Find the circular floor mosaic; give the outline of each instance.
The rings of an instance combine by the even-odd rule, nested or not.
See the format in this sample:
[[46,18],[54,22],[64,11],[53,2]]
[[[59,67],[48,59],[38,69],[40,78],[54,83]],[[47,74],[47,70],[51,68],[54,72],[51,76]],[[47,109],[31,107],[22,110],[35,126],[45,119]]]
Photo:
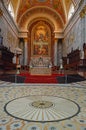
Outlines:
[[16,118],[21,119],[28,121],[45,122],[59,121],[64,120],[70,118],[71,118],[79,113],[80,109],[77,103],[75,103],[75,102],[68,99],[63,98],[59,97],[47,96],[26,96],[28,97],[23,97],[15,99],[9,102],[5,105],[5,111],[10,115]]

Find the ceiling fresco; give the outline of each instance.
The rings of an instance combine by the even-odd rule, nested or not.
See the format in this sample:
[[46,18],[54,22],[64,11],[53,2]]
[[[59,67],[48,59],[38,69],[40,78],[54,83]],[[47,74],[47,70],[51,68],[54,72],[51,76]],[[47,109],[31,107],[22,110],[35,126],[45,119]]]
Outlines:
[[14,10],[16,21],[18,25],[19,26],[23,28],[24,28],[24,26],[26,27],[29,22],[37,18],[38,19],[40,17],[44,18],[49,20],[52,19],[51,22],[53,22],[59,26],[59,28],[63,28],[67,22],[67,17],[69,10],[71,4],[73,3],[75,6],[76,2],[75,4],[74,0],[11,0]]
[[[48,8],[40,7],[39,8],[35,8],[26,12],[25,15],[22,16],[19,23],[19,27],[23,28],[21,29],[25,28],[26,29],[28,24],[29,22],[29,24],[33,22],[35,19],[35,21],[42,20],[42,19],[49,22],[50,23],[51,22],[53,26],[53,23],[55,27],[56,26],[55,28],[59,28],[61,30],[63,28],[64,24],[59,14],[58,16],[56,12],[54,12]],[[58,29],[54,29],[56,30]]]
[[[60,14],[63,19],[63,20],[65,24],[66,18],[65,20],[64,8],[63,10],[62,0],[51,0],[53,1],[49,0],[43,0],[45,1],[41,0],[35,0],[33,1],[35,2],[31,1],[22,0],[22,4],[20,4],[20,6],[18,10],[17,21],[18,22],[21,17],[26,11],[32,9],[30,8],[38,7],[42,6],[43,8],[44,6],[49,8],[52,9]],[[40,2],[41,1],[43,2]]]

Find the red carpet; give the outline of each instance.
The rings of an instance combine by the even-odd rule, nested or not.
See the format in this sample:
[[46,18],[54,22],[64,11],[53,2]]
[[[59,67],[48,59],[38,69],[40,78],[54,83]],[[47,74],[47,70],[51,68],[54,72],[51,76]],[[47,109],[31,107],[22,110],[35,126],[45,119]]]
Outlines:
[[28,83],[58,83],[57,79],[55,78],[58,76],[63,76],[65,74],[59,74],[45,75],[31,75],[28,73],[22,73],[19,75],[26,77],[25,81],[23,82]]

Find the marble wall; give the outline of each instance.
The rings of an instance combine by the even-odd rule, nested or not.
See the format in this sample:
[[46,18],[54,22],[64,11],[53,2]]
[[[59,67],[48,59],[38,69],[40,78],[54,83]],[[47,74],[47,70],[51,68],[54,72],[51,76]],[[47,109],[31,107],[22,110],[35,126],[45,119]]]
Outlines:
[[10,49],[11,52],[15,52],[15,48],[17,47],[18,41],[18,30],[14,22],[12,17],[10,15],[8,11],[3,3],[4,2],[0,2],[0,8],[2,11],[2,15],[0,17],[0,23],[1,35],[3,38],[3,45],[7,47],[9,49]]
[[86,22],[86,16],[82,18],[80,15],[80,13],[84,6],[83,3],[79,6],[78,7],[78,8],[74,14],[69,21],[65,28],[64,33],[63,49],[63,56],[64,56],[68,55],[66,54],[72,51],[71,50],[79,49],[82,50],[83,48],[83,43],[85,43],[85,34],[86,26],[85,28]]
[[81,38],[82,40],[81,35],[81,23],[80,19],[79,19],[76,24],[75,23],[71,29],[70,27],[70,29],[66,35],[65,34],[64,40],[64,44],[66,44],[65,48],[66,47],[63,51],[64,51],[65,54],[66,49],[68,54],[72,49],[74,50],[78,48],[82,49],[80,48],[82,48],[82,43],[83,45]]

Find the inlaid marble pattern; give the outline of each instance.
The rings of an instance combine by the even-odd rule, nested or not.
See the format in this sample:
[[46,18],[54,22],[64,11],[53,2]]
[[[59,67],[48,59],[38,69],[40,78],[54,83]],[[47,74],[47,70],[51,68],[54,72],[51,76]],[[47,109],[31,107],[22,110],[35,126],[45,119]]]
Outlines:
[[[0,83],[0,130],[86,130],[86,81],[83,82],[79,83],[80,82],[73,84],[54,84],[56,85],[50,84],[52,85],[44,84],[33,84],[35,85],[29,84],[10,84],[12,83],[6,85],[5,81],[2,85],[2,83]],[[43,123],[39,122],[26,121],[19,119],[16,118],[11,116],[5,112],[5,104],[12,100],[16,99],[17,98],[30,96],[34,97],[34,95],[43,96],[45,96],[47,100],[47,96],[50,97],[61,97],[62,99],[66,99],[71,100],[79,104],[80,108],[80,112],[75,116],[69,119],[53,122],[47,122]],[[64,107],[66,105],[65,103]]]
[[40,96],[35,95],[31,96],[21,97],[13,100],[9,102],[5,105],[5,109],[8,114],[16,118],[21,119],[28,121],[39,122],[43,123],[46,122],[53,122],[51,121],[55,122],[60,121],[71,118],[74,116],[76,116],[79,112],[80,110],[79,105],[74,102],[70,100],[55,96]]

